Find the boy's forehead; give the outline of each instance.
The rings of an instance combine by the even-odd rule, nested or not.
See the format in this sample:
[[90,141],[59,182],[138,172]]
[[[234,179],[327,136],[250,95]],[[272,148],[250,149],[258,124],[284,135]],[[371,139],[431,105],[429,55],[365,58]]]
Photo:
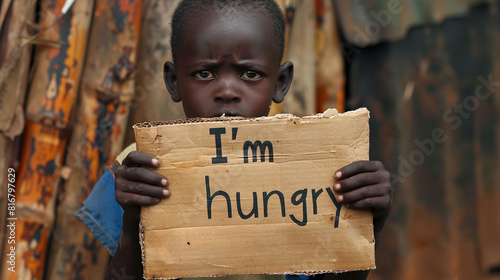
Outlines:
[[[233,31],[236,29],[255,29],[263,33],[269,31],[273,32],[273,25],[272,18],[266,10],[259,11],[255,10],[239,10],[235,9],[229,10],[215,10],[207,9],[205,10],[194,10],[188,15],[188,19],[186,22],[184,32],[186,36],[195,35],[197,31],[210,25],[212,28],[217,29],[213,32],[224,32]],[[205,30],[209,32],[213,30]]]
[[[190,47],[194,44],[202,45],[208,48],[213,44],[221,45],[223,41],[225,46],[231,45],[235,48],[250,47],[253,45],[266,46],[266,50],[272,49],[276,49],[276,57],[279,52],[274,34],[273,24],[272,19],[267,12],[257,11],[235,11],[231,13],[222,11],[215,13],[208,9],[204,10],[194,11],[190,13],[189,18],[184,27],[184,47]],[[245,45],[240,43],[245,41]]]

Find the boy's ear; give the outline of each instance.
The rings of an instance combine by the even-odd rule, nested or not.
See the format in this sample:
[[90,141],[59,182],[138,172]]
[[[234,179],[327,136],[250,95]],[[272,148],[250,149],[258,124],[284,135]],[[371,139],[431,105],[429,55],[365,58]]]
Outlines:
[[174,64],[168,61],[164,63],[164,81],[173,101],[175,102],[179,102],[181,101],[181,97],[177,86],[177,77],[175,68]]
[[284,99],[284,98],[288,91],[292,81],[294,69],[293,68],[293,63],[289,61],[287,61],[279,67],[279,69],[277,83],[273,97],[273,101],[276,103],[281,103]]

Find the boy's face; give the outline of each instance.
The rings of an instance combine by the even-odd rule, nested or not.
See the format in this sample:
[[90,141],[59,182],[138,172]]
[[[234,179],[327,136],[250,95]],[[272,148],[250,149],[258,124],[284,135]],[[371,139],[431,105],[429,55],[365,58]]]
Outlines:
[[289,62],[279,66],[280,61],[279,52],[274,36],[273,22],[267,12],[245,12],[235,11],[229,15],[215,12],[208,11],[195,11],[190,13],[183,33],[184,39],[176,51],[176,66],[168,62],[165,65],[165,81],[173,100],[177,102],[182,101],[184,110],[187,117],[218,117],[222,115],[231,116],[258,117],[267,115],[272,101],[281,102],[289,87],[293,74],[293,65]]

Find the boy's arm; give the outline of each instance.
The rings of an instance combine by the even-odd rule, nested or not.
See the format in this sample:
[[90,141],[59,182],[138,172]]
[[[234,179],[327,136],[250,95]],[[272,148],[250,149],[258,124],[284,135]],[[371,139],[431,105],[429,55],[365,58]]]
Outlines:
[[134,151],[128,154],[121,166],[116,169],[115,192],[115,196],[117,201],[122,207],[124,211],[123,218],[123,226],[118,247],[114,257],[109,263],[106,275],[106,279],[142,279],[143,271],[139,238],[140,207],[154,205],[160,202],[161,199],[169,197],[170,193],[168,189],[168,180],[163,176],[150,170],[159,166],[159,160],[141,152]]
[[370,209],[373,213],[374,232],[376,240],[382,229],[392,204],[392,188],[390,180],[390,174],[385,168],[383,164],[379,161],[357,161],[346,166],[336,171],[334,176],[336,181],[333,187],[334,191],[338,194],[338,201],[348,208],[357,209]]
[[138,226],[139,220],[125,218],[124,215],[123,223],[123,227],[119,243],[114,257],[110,261],[107,270],[105,279],[142,279],[143,271],[140,249],[139,238],[139,230]]
[[[337,198],[345,207],[355,209],[369,209],[373,211],[374,232],[376,243],[389,212],[392,202],[392,187],[390,181],[390,175],[381,162],[377,161],[359,161],[350,164],[336,171],[334,176],[336,181],[333,187],[334,191],[338,194]],[[317,275],[315,279],[319,276],[319,280],[357,280],[366,279],[369,273],[369,271],[361,271],[349,272],[338,274],[329,274]]]
[[369,270],[367,271],[360,271],[348,272],[336,274],[330,273],[326,274],[318,275],[313,279],[316,280],[365,280],[369,274]]

